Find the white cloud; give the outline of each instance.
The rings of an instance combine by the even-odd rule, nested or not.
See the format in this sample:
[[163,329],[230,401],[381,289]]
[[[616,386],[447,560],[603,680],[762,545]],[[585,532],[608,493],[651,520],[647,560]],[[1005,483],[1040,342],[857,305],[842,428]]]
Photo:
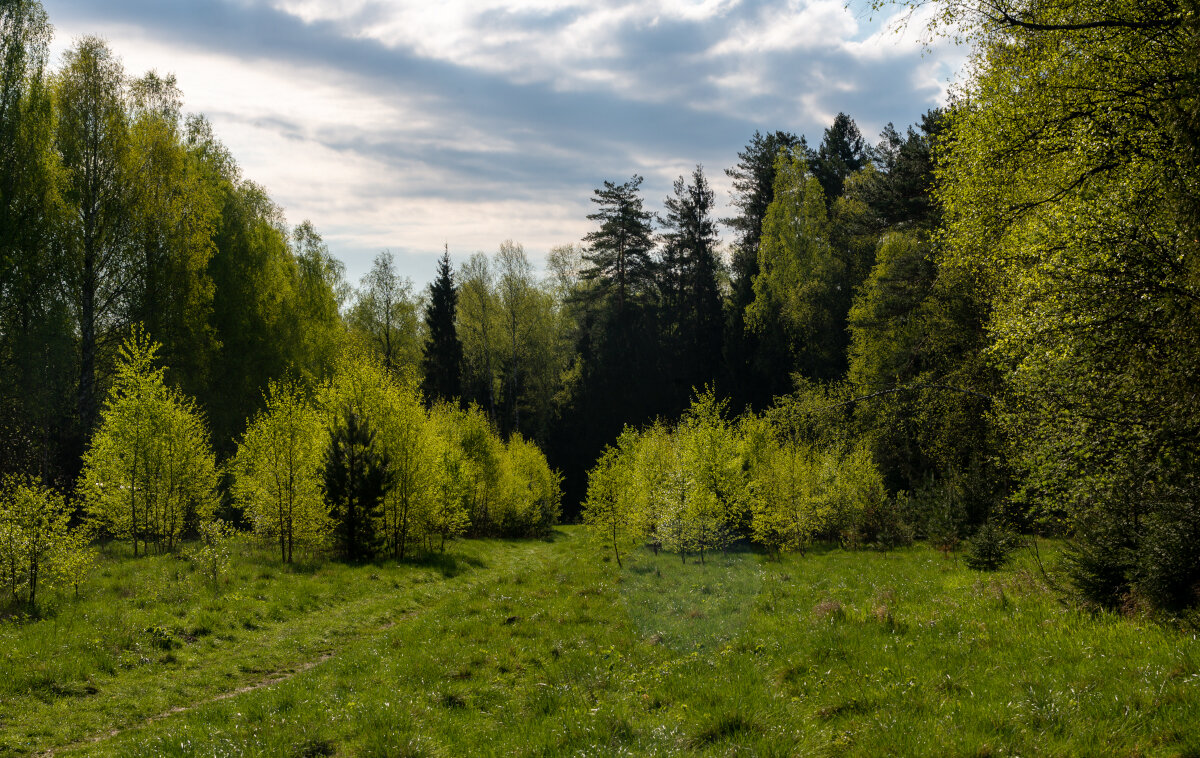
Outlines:
[[728,197],[723,172],[754,129],[791,129],[819,142],[821,129],[842,109],[857,117],[866,135],[890,119],[903,126],[944,95],[946,81],[966,55],[942,43],[922,59],[918,18],[903,35],[844,6],[842,0],[618,0],[454,0],[406,2],[375,0],[176,0],[160,14],[146,14],[146,0],[115,0],[101,11],[87,0],[45,0],[63,50],[79,32],[105,34],[132,75],[153,68],[176,73],[188,110],[205,112],[250,179],[264,185],[293,221],[311,218],[356,279],[379,249],[390,248],[418,283],[428,278],[443,241],[456,253],[493,249],[504,238],[518,239],[535,255],[587,233],[590,190],[602,181],[643,173],[648,207],[657,208],[674,178],[702,162],[721,202]]

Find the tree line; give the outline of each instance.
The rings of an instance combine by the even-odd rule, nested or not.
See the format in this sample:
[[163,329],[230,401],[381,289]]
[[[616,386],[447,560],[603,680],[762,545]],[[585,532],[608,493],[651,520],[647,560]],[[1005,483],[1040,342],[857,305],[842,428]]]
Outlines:
[[[37,588],[68,583],[77,587],[95,561],[94,540],[107,538],[129,543],[133,556],[177,551],[185,535],[199,535],[208,553],[219,552],[240,521],[287,564],[298,555],[317,560],[331,553],[356,562],[386,556],[400,560],[444,548],[447,541],[464,535],[517,537],[544,536],[558,519],[561,495],[558,476],[535,445],[516,434],[502,441],[481,410],[443,403],[426,406],[414,377],[396,378],[365,347],[350,345],[337,357],[331,378],[313,387],[291,377],[269,382],[264,408],[251,420],[232,457],[221,467],[211,446],[204,417],[193,400],[165,382],[166,368],[158,364],[158,346],[139,328],[121,345],[113,385],[100,410],[100,422],[86,452],[76,492],[83,505],[78,519],[62,494],[35,478],[11,475],[0,483],[0,580],[10,590],[12,602],[36,608]],[[229,502],[222,502],[221,476],[228,477]]]
[[[840,420],[839,443],[795,450],[808,469],[867,452],[889,502],[936,501],[958,537],[995,526],[1067,537],[1071,584],[1090,602],[1103,606],[1177,608],[1195,604],[1200,571],[1195,469],[1200,421],[1191,399],[1198,383],[1196,251],[1199,60],[1196,9],[1189,4],[940,0],[929,33],[953,30],[974,46],[975,61],[948,107],[870,141],[841,113],[814,144],[787,130],[755,132],[731,168],[733,217],[714,218],[715,198],[701,166],[677,180],[657,212],[647,205],[638,176],[603,183],[593,192],[592,232],[550,252],[547,275],[539,276],[516,241],[452,267],[447,250],[428,291],[416,293],[383,252],[356,292],[309,223],[290,230],[262,190],[245,179],[202,117],[182,117],[171,77],[126,78],[102,41],[81,39],[54,73],[45,68],[49,24],[36,2],[7,0],[0,102],[0,292],[0,374],[5,468],[72,487],[129,325],[143,323],[172,368],[164,378],[204,410],[217,458],[231,460],[250,419],[264,411],[264,390],[288,371],[312,388],[329,381],[347,342],[361,343],[385,373],[419,385],[426,407],[470,408],[503,439],[533,440],[563,477],[567,518],[589,497],[586,473],[627,426],[684,456],[699,422],[687,410],[696,388],[708,386],[734,417],[768,417],[796,403],[826,410],[804,414],[804,425]],[[649,432],[682,418],[683,435]],[[928,518],[900,519],[917,535]]]

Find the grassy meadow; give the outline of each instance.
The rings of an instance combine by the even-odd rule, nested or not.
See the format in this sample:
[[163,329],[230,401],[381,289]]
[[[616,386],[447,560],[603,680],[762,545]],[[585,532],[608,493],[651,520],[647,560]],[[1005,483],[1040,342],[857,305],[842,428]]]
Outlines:
[[748,551],[682,564],[677,556],[638,551],[620,570],[581,528],[562,527],[546,540],[456,542],[442,558],[408,564],[288,566],[245,546],[215,589],[187,560],[171,556],[131,559],[115,548],[81,591],[81,599],[53,598],[42,621],[0,621],[0,755],[239,756],[680,755],[1200,756],[1200,644],[1193,633],[1134,619],[1080,612],[1060,603],[1027,553],[1006,571],[982,575],[923,545],[887,553],[819,549],[774,562]]

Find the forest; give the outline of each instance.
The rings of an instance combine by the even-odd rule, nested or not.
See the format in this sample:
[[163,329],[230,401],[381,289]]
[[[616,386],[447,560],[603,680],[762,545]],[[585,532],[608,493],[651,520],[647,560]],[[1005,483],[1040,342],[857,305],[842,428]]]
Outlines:
[[[852,505],[878,523],[832,522],[766,541],[799,549],[814,537],[854,542],[939,535],[951,546],[983,529],[991,550],[1018,533],[1068,538],[1071,583],[1091,604],[1185,610],[1200,599],[1200,520],[1196,513],[1196,255],[1197,110],[1192,11],[1173,3],[1128,9],[1097,2],[1042,6],[943,4],[929,31],[953,24],[975,45],[975,72],[950,105],[901,130],[889,125],[873,143],[844,112],[814,142],[785,130],[754,133],[728,169],[737,216],[719,219],[703,166],[678,179],[660,207],[642,197],[640,176],[606,182],[592,193],[591,233],[551,251],[544,276],[511,239],[455,268],[445,250],[432,285],[417,293],[385,250],[355,287],[309,221],[290,227],[265,190],[245,176],[203,116],[182,113],[182,94],[169,74],[127,75],[117,54],[99,37],[78,38],[56,68],[48,60],[51,23],[37,2],[4,3],[0,238],[0,463],[14,504],[42,491],[47,503],[104,536],[173,544],[184,532],[195,536],[198,512],[278,536],[261,522],[268,463],[249,462],[279,425],[318,441],[342,410],[328,397],[372,376],[384,384],[373,388],[429,429],[380,432],[387,457],[426,456],[398,468],[433,469],[437,445],[449,444],[494,489],[503,467],[454,437],[468,419],[497,449],[544,450],[535,534],[559,516],[574,522],[619,459],[703,415],[707,428],[738,429],[739,443],[710,441],[701,453],[733,477],[713,490],[727,541],[752,536],[751,511],[781,479],[775,472],[751,487],[763,455],[804,459],[804,467],[854,468],[873,495]],[[171,526],[145,531],[95,493],[99,466],[137,466],[117,438],[141,382],[179,410],[179,434],[202,460],[202,473],[145,471],[148,509],[178,500]],[[294,464],[307,472],[289,508],[323,510],[316,455]],[[792,500],[793,520],[810,518],[831,485],[812,482]],[[484,504],[458,531],[500,532]],[[368,425],[402,424],[394,411],[357,409]],[[398,486],[435,502],[436,475]],[[400,450],[402,436],[442,440]],[[685,463],[684,478],[704,479]]]
[[[385,250],[355,283],[310,220],[291,225],[266,189],[247,177],[204,115],[188,113],[172,73],[130,72],[102,37],[79,36],[55,63],[52,21],[38,0],[0,0],[0,756],[61,750],[108,754],[462,754],[489,744],[499,754],[1100,754],[1196,754],[1200,580],[1200,5],[1172,0],[941,0],[905,5],[930,42],[949,36],[972,51],[946,106],[870,137],[844,112],[818,134],[753,130],[726,167],[694,167],[665,198],[648,198],[637,173],[577,189],[590,203],[587,235],[551,249],[544,267],[514,239],[454,263],[449,247],[429,252],[431,283],[418,290]],[[730,181],[732,216],[723,218],[709,176],[717,169]]]
[[[168,652],[136,665],[163,666],[221,626],[223,614],[242,619],[223,640],[328,607],[337,596],[396,618],[364,588],[382,575],[407,601],[433,603],[421,582],[459,582],[480,604],[470,615],[501,613],[506,635],[536,614],[507,595],[484,603],[481,587],[532,593],[525,571],[546,589],[524,603],[555,602],[581,633],[623,601],[636,622],[659,600],[649,581],[693,599],[639,642],[609,640],[609,672],[682,630],[680,619],[728,619],[723,591],[756,597],[755,635],[781,623],[772,613],[783,599],[814,604],[808,633],[818,640],[831,623],[889,636],[924,627],[897,620],[906,601],[918,616],[973,581],[972,611],[994,626],[1030,609],[1070,608],[1082,636],[1092,625],[1154,621],[1163,645],[1146,655],[1188,657],[1167,679],[1195,677],[1192,649],[1170,637],[1200,623],[1200,9],[1194,1],[963,0],[911,4],[930,40],[949,36],[972,49],[949,104],[912,123],[864,136],[853,118],[840,112],[820,135],[754,130],[730,165],[680,175],[667,198],[645,198],[639,174],[590,186],[590,232],[551,250],[543,271],[517,240],[454,265],[448,248],[422,291],[400,273],[387,250],[353,283],[312,222],[290,225],[267,191],[243,173],[204,115],[185,113],[174,76],[126,71],[118,52],[100,37],[78,37],[57,65],[49,59],[54,27],[38,0],[0,0],[0,639],[40,646],[39,620],[100,618],[103,595],[132,572],[152,585],[186,559],[194,581],[137,602],[146,627],[78,666],[122,671],[125,652],[155,645]],[[608,724],[603,744],[593,734],[538,733],[546,753],[598,744],[655,753],[658,726],[643,725],[641,705],[598,683],[592,701],[627,714]],[[770,731],[755,715],[715,708],[684,750],[717,753],[740,738],[770,750]],[[816,719],[835,748],[842,734],[831,719],[862,717],[894,695],[866,692]],[[820,594],[859,570],[885,584],[888,570],[913,571],[913,588]],[[153,609],[174,591],[205,609],[202,621],[163,622]],[[778,689],[825,696],[804,664],[773,675]],[[447,709],[484,697],[465,664],[461,690],[435,694]],[[706,171],[724,170],[735,214],[723,219]],[[694,644],[753,657],[733,630]],[[104,722],[63,726],[62,744],[74,744]],[[279,604],[259,617],[228,592]],[[43,674],[70,690],[83,668]],[[907,742],[911,755],[967,747]],[[788,584],[802,565],[830,572]],[[358,640],[358,620],[328,617]],[[493,681],[532,664],[504,663]],[[543,600],[588,581],[568,600]],[[180,704],[146,703],[145,716]]]

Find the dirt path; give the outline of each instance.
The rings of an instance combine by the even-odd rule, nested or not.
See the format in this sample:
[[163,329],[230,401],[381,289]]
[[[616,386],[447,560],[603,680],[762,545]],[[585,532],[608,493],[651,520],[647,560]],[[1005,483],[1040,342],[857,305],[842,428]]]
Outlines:
[[[243,694],[277,685],[314,668],[334,657],[335,651],[326,651],[316,658],[286,669],[279,670],[264,678],[189,704],[176,706],[133,725],[108,730],[69,744],[50,749],[38,754],[42,758],[50,758],[60,751],[74,750],[92,744],[96,744],[129,731],[136,730],[182,713],[186,713],[211,704],[236,697]],[[380,628],[386,629],[395,623],[389,622]]]
[[[225,700],[282,683],[309,671],[336,656],[336,650],[326,650],[315,658],[290,667],[277,670],[263,678],[224,692],[184,705],[179,705],[130,725],[107,730],[68,744],[58,746],[36,754],[40,758],[51,758],[60,752],[76,750],[89,745],[97,744],[125,733],[143,728],[180,714],[185,713]],[[380,623],[373,633],[385,631],[425,610],[428,605],[406,611]],[[361,640],[372,633],[357,636],[354,641]]]

